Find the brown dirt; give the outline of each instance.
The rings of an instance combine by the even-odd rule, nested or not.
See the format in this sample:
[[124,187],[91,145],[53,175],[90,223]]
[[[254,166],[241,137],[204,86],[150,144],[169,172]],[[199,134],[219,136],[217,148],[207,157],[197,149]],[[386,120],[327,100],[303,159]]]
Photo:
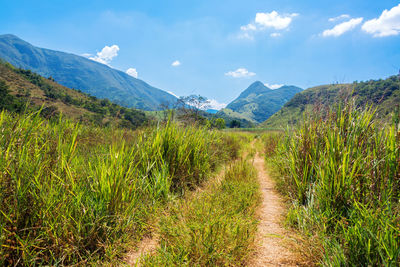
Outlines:
[[303,266],[299,254],[289,248],[297,247],[292,239],[292,234],[290,233],[282,226],[285,209],[284,203],[278,192],[275,189],[275,185],[273,181],[266,172],[264,164],[264,160],[258,153],[254,160],[254,165],[257,170],[262,192],[262,202],[258,212],[260,222],[258,228],[258,233],[256,239],[256,244],[257,246],[254,258],[249,262],[249,266]]
[[136,250],[133,250],[128,253],[126,257],[125,263],[129,266],[139,266],[139,261],[141,257],[154,251],[157,249],[158,243],[157,238],[153,237],[145,237],[144,239],[140,241]]

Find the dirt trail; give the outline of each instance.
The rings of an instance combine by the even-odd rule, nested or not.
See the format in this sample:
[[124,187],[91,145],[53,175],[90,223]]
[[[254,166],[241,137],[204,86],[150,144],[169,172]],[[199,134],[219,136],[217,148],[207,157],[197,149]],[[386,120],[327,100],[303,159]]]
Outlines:
[[129,252],[126,258],[125,263],[130,266],[138,266],[138,263],[141,257],[156,250],[158,244],[157,239],[158,238],[152,237],[146,237],[138,244],[138,248],[136,250]]
[[254,159],[254,165],[257,170],[263,198],[259,211],[259,216],[260,222],[258,228],[258,233],[256,238],[256,242],[258,246],[254,259],[249,262],[249,266],[298,266],[302,265],[299,260],[299,255],[297,255],[289,249],[291,241],[288,232],[282,227],[283,213],[285,212],[283,201],[278,192],[274,188],[275,185],[273,181],[268,175],[264,166],[264,159],[257,153]]

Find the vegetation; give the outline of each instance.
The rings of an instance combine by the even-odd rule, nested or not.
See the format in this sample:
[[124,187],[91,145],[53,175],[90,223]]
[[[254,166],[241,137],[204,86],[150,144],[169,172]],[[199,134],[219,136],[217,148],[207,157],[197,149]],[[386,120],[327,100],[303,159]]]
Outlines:
[[[282,109],[269,118],[268,120],[261,124],[261,127],[285,128],[288,125],[294,125],[300,123],[303,119],[304,115],[310,112],[319,112],[319,109],[325,109],[337,103],[345,103],[350,99],[355,99],[355,102],[358,107],[363,107],[370,105],[377,109],[375,115],[380,122],[391,123],[400,102],[400,80],[398,76],[393,76],[383,80],[372,80],[364,82],[355,82],[352,84],[342,84],[326,85],[310,88],[296,95],[288,102],[284,105]],[[319,107],[315,111],[312,109]]]
[[226,127],[230,127],[233,121],[235,121],[234,124],[240,123],[240,127],[244,127],[249,128],[254,127],[255,123],[255,122],[251,120],[242,114],[240,114],[229,109],[226,109],[226,108],[219,111],[215,114],[210,114],[209,117],[216,117],[224,119],[225,123],[226,123]]
[[188,199],[177,201],[160,220],[160,239],[161,246],[155,255],[151,255],[142,260],[143,266],[242,266],[251,254],[255,235],[257,228],[257,222],[255,218],[255,210],[260,198],[259,188],[255,169],[249,161],[243,160],[232,164],[225,174],[221,183],[215,182],[203,190],[195,193]]
[[381,128],[375,119],[375,109],[360,110],[354,103],[334,108],[305,120],[296,130],[287,133],[285,137],[269,137],[266,148],[266,154],[271,157],[283,190],[293,202],[288,218],[291,224],[313,239],[315,251],[324,265],[335,266],[394,266],[400,264],[400,201],[400,134],[397,127]]
[[41,117],[39,112],[19,115],[3,111],[0,116],[0,265],[86,265],[96,261],[113,259],[122,255],[127,240],[138,239],[149,230],[148,222],[160,207],[206,180],[210,173],[223,162],[238,156],[239,142],[225,134],[191,126],[183,128],[173,123],[134,131],[126,129],[105,128],[72,122],[61,118],[57,121],[49,121]]
[[21,112],[23,109],[23,102],[18,99],[18,98],[14,96],[9,93],[9,88],[5,82],[1,80],[0,81],[0,110],[4,109],[15,112]]
[[133,109],[122,107],[113,103],[106,99],[97,99],[96,97],[90,96],[79,91],[70,89],[62,86],[54,82],[51,77],[47,79],[28,70],[14,68],[13,66],[5,62],[0,62],[0,83],[2,98],[2,103],[0,108],[15,112],[22,112],[27,108],[31,110],[39,110],[43,104],[44,108],[41,114],[47,118],[55,118],[61,113],[68,118],[87,123],[93,123],[97,125],[105,125],[112,124],[119,127],[131,128],[133,129],[148,123],[149,120],[143,112]]

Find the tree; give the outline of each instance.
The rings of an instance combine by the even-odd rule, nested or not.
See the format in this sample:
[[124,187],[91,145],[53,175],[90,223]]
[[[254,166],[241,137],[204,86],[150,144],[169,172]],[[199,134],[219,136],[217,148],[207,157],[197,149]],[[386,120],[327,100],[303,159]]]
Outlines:
[[13,95],[9,94],[8,86],[4,81],[0,80],[0,110],[5,109],[11,111],[18,112],[22,111],[23,107],[23,102],[19,99]]
[[210,120],[211,127],[214,128],[220,129],[224,129],[226,125],[225,124],[225,120],[222,118],[214,118]]
[[188,96],[179,98],[177,104],[177,109],[179,113],[179,119],[183,121],[184,123],[189,124],[198,124],[202,125],[206,123],[206,118],[201,115],[202,112],[209,107],[209,100],[203,96],[197,95],[192,95]]
[[240,121],[236,120],[232,120],[230,124],[230,128],[240,128],[241,125]]

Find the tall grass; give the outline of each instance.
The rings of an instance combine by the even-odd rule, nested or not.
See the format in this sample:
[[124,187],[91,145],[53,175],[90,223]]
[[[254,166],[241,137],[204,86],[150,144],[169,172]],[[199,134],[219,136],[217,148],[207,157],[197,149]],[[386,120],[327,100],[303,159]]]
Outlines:
[[[324,245],[322,252],[323,263],[327,265],[343,266],[348,265],[370,266],[375,265],[393,266],[400,264],[400,222],[399,218],[400,178],[400,135],[396,127],[381,128],[374,122],[374,111],[370,108],[363,110],[356,109],[352,104],[336,107],[323,116],[314,116],[303,123],[297,130],[290,132],[279,141],[273,161],[288,195],[294,201],[289,217],[292,223],[304,231],[319,238]],[[267,144],[269,150],[272,144]]]
[[173,123],[157,128],[153,127],[135,131],[101,128],[77,124],[60,118],[58,122],[51,123],[41,118],[38,113],[19,115],[1,112],[0,120],[0,265],[47,265],[87,264],[98,259],[110,258],[121,255],[120,246],[115,246],[131,238],[139,238],[147,228],[147,222],[157,208],[174,195],[182,195],[185,191],[194,187],[206,179],[208,174],[222,162],[238,154],[239,145],[232,137],[216,132],[194,127],[183,128]]
[[257,221],[255,217],[255,210],[260,199],[259,186],[256,176],[256,171],[249,161],[241,160],[233,164],[226,172],[221,183],[214,183],[200,192],[196,192],[192,198],[176,202],[160,220],[160,247],[156,254],[148,256],[141,261],[144,266],[243,266],[252,252],[252,246],[257,227]]

